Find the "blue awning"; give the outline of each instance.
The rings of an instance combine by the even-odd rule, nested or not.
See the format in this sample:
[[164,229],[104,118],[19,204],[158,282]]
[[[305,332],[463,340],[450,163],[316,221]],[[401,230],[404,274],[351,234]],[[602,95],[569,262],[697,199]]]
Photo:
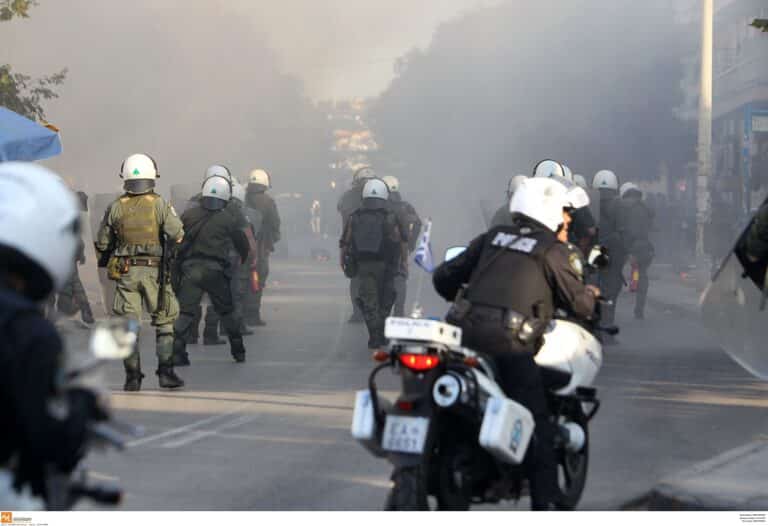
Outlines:
[[4,107],[0,107],[0,162],[7,161],[33,161],[45,159],[58,155],[62,152],[62,147],[59,134],[43,126]]

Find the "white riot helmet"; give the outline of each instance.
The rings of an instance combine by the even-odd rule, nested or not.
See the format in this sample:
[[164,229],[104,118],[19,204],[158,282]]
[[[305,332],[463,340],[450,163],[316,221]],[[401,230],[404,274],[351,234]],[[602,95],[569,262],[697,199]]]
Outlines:
[[386,183],[380,179],[371,179],[366,182],[363,188],[362,195],[363,199],[369,198],[387,200],[389,197],[389,190]]
[[552,231],[556,233],[563,222],[563,210],[570,207],[570,203],[565,186],[557,181],[547,178],[536,178],[528,178],[520,184],[510,202],[510,212],[526,216],[542,224]]
[[607,170],[601,170],[595,174],[592,184],[593,189],[601,189],[618,190],[619,186],[618,179],[614,172]]
[[549,159],[545,159],[536,164],[533,173],[533,177],[540,178],[538,177],[546,178],[556,176],[561,177],[565,177],[565,171],[562,164],[556,161]]
[[271,188],[271,179],[269,175],[265,170],[261,169],[254,169],[250,174],[249,179],[249,183],[263,186],[267,188]]
[[120,176],[124,181],[124,188],[128,193],[135,194],[140,194],[145,193],[154,188],[156,180],[159,176],[156,163],[153,158],[145,154],[132,154],[124,160],[121,166],[120,172]]
[[399,181],[396,177],[387,175],[382,178],[387,186],[390,192],[399,192]]
[[507,192],[507,196],[511,199],[515,192],[517,188],[518,188],[522,181],[528,179],[528,176],[524,175],[516,175],[511,177],[508,183]]
[[590,202],[589,196],[585,189],[582,188],[573,182],[563,177],[553,177],[549,179],[556,181],[564,186],[566,190],[566,197],[568,204],[568,208],[575,209],[583,208],[589,206]]
[[4,267],[27,277],[27,296],[36,301],[44,299],[52,290],[58,290],[69,278],[74,270],[75,254],[80,241],[80,214],[76,198],[63,181],[53,172],[39,165],[29,163],[8,162],[0,164],[0,249]]
[[232,181],[232,198],[235,199],[241,203],[245,203],[245,194],[246,194],[244,186],[237,181]]
[[229,169],[225,166],[217,164],[214,164],[207,168],[206,173],[205,171],[204,181],[211,177],[216,176],[223,177],[232,183],[233,182],[233,178]]
[[567,165],[563,164],[564,177],[569,181],[573,182],[574,179],[573,174],[571,170]]
[[624,197],[629,192],[634,191],[638,192],[642,195],[642,192],[638,185],[631,182],[626,183],[622,184],[619,190],[620,197]]
[[354,172],[353,177],[353,183],[364,179],[371,179],[376,177],[374,170],[369,166],[364,166],[359,168]]
[[226,207],[232,195],[232,185],[226,178],[218,176],[214,176],[209,178],[203,183],[201,197],[201,206],[209,210],[218,210]]
[[579,186],[585,189],[588,188],[588,184],[584,176],[583,176],[579,174],[575,174],[573,177],[573,182]]

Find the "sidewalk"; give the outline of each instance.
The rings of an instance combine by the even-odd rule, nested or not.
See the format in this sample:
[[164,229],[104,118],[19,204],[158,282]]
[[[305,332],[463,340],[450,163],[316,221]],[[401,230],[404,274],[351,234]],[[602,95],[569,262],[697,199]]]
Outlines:
[[698,511],[730,510],[745,511],[768,509],[768,487],[765,482],[768,478],[768,442],[757,441],[724,453],[712,459],[696,465],[668,479],[662,481],[648,494],[621,507],[625,510],[675,510]]

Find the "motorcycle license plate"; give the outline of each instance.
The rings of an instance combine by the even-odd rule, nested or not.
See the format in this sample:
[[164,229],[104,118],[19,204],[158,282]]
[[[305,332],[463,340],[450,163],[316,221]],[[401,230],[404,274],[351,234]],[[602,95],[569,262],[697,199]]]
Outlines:
[[382,438],[382,448],[389,451],[417,454],[421,454],[423,450],[428,430],[429,419],[424,417],[409,417],[388,415],[386,418],[385,426]]

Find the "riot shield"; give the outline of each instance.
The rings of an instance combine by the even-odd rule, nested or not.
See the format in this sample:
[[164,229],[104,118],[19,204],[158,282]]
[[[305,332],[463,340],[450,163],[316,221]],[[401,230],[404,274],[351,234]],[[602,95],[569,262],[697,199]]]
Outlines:
[[195,196],[201,192],[201,186],[197,183],[187,183],[183,184],[176,184],[171,186],[171,204],[180,216],[183,214],[190,204],[190,200]]
[[[91,203],[89,210],[89,221],[93,240],[97,236],[100,226],[107,210],[113,201],[120,197],[121,193],[110,193],[108,194],[97,194],[92,196]],[[104,309],[107,315],[111,315],[115,292],[115,282],[108,279],[106,269],[104,268],[97,268],[99,285]],[[98,254],[94,251],[94,261],[98,261]]]
[[742,233],[701,297],[702,321],[714,339],[732,358],[750,373],[764,380],[768,380],[768,310],[765,310],[765,285],[766,261],[752,262],[745,254],[746,234],[755,222],[754,216]]

